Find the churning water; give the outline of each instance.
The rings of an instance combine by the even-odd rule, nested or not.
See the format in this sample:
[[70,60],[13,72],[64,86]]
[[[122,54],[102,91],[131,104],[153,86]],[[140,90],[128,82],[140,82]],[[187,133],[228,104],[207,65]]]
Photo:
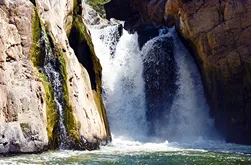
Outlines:
[[144,164],[155,165],[181,165],[185,164],[190,165],[200,164],[221,165],[234,165],[238,164],[245,165],[250,165],[251,161],[251,155],[246,153],[251,153],[251,148],[247,146],[241,146],[232,144],[214,143],[216,142],[210,143],[206,142],[208,147],[202,149],[198,147],[200,145],[185,147],[175,143],[170,143],[166,142],[162,143],[144,143],[129,141],[115,139],[112,144],[101,148],[100,150],[91,152],[85,151],[53,151],[41,154],[36,154],[16,156],[4,158],[0,158],[0,164],[45,164],[56,165],[60,164],[75,165],[79,164],[98,165],[112,165],[116,164],[123,165],[140,165]]
[[[143,65],[137,40],[137,34],[131,35],[124,31],[122,36],[117,44],[109,44],[113,39],[112,31],[116,31],[117,27],[112,26],[101,30],[93,30],[91,34],[92,34],[92,38],[95,43],[95,51],[100,60],[103,70],[103,78],[104,100],[106,108],[110,110],[107,111],[110,125],[113,134],[117,136],[122,136],[128,138],[132,138],[135,140],[140,140],[146,137],[147,128],[147,124],[145,111],[144,86],[144,81],[142,75]],[[115,50],[114,54],[110,50]]]
[[[113,35],[118,33],[116,25],[100,29],[96,29],[91,31],[93,41],[96,53],[100,60],[103,70],[103,78],[104,100],[107,111],[112,133],[115,137],[122,137],[128,139],[142,141],[140,142],[166,140],[180,142],[192,142],[201,139],[206,139],[210,140],[211,137],[215,138],[216,134],[213,128],[213,121],[209,116],[209,109],[204,96],[203,88],[199,73],[192,58],[177,37],[174,29],[159,29],[159,35],[145,43],[142,49],[139,48],[137,33],[131,34],[124,30],[120,40],[114,41]],[[170,51],[167,45],[162,43],[164,41],[170,42]],[[171,86],[163,86],[170,82],[174,84]],[[161,68],[170,70],[162,71]],[[172,77],[167,77],[170,75],[177,75]],[[147,101],[152,102],[149,106]],[[178,88],[174,91],[172,88]],[[169,67],[172,63],[173,67]],[[164,54],[169,51],[169,54]]]

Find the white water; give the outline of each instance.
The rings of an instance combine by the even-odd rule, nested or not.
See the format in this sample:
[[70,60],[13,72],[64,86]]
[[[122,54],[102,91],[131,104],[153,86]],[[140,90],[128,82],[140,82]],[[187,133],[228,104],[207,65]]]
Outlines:
[[[173,40],[174,50],[174,55],[178,68],[178,80],[175,82],[178,87],[178,91],[174,99],[173,104],[171,108],[170,114],[167,113],[163,120],[156,124],[156,128],[161,139],[166,138],[171,141],[186,142],[194,142],[200,139],[210,140],[211,139],[218,140],[219,138],[213,127],[214,121],[210,118],[209,113],[209,108],[204,95],[204,91],[201,80],[199,72],[195,63],[191,56],[179,39],[174,28],[171,28],[167,34],[165,29],[160,29],[160,35],[150,40],[143,46],[142,50],[142,54],[144,57],[144,61],[149,60],[158,61],[154,59],[154,56],[146,57],[147,53],[151,50],[156,49],[162,49],[158,47],[154,47],[156,42],[163,40],[170,36]],[[160,50],[158,53],[162,53]]]
[[60,74],[55,68],[56,63],[56,59],[54,55],[52,53],[48,45],[50,45],[49,44],[43,31],[42,33],[42,37],[40,42],[44,44],[45,48],[45,52],[44,71],[45,73],[48,77],[48,79],[52,86],[53,87],[54,99],[56,106],[56,108],[59,114],[59,133],[58,131],[59,137],[59,145],[60,149],[64,149],[66,146],[66,142],[68,138],[66,128],[64,122],[64,118],[65,118],[64,114],[63,101],[62,96],[63,98],[63,93],[62,95],[63,89]]
[[[103,29],[95,29],[91,30],[92,39],[94,44],[95,51],[101,63],[103,70],[103,77],[104,101],[107,111],[111,130],[115,138],[114,141],[118,141],[122,140],[127,145],[134,144],[136,140],[143,142],[146,141],[163,141],[167,140],[184,144],[192,144],[206,140],[215,139],[216,134],[213,128],[213,121],[209,116],[209,109],[205,98],[202,84],[198,70],[192,58],[176,36],[174,29],[170,30],[169,34],[163,34],[160,30],[160,35],[147,42],[140,52],[136,34],[128,34],[125,30],[117,45],[112,35],[116,30],[112,25]],[[178,79],[176,83],[179,87],[169,114],[164,120],[157,124],[158,129],[158,133],[162,137],[147,137],[147,129],[144,81],[142,74],[143,68],[144,54],[153,49],[160,49],[152,47],[153,43],[171,36],[174,40],[174,50],[175,60],[178,66]],[[114,56],[111,55],[113,50],[115,50]]]
[[[111,50],[115,50],[109,48],[109,41],[113,41],[113,35],[111,35],[111,31],[114,31],[113,27],[107,27],[102,30],[93,30],[91,31],[93,42],[94,40],[95,51],[101,62],[103,70],[103,78],[104,98],[104,102],[107,110],[110,126],[113,134],[117,136],[122,136],[136,140],[141,140],[146,137],[147,125],[145,114],[145,106],[144,85],[144,81],[142,76],[143,66],[141,56],[139,56],[140,52],[137,40],[137,34],[131,35],[124,31],[123,30],[123,35],[120,39],[117,45],[112,45],[116,47],[114,58],[111,54]],[[100,38],[101,34],[105,36],[102,40]]]
[[178,92],[175,98],[174,103],[172,107],[168,122],[168,129],[165,131],[169,137],[171,136],[178,141],[194,141],[199,138],[208,139],[216,138],[216,133],[213,127],[214,121],[210,118],[209,113],[209,107],[207,103],[204,95],[204,91],[200,75],[196,65],[194,61],[189,53],[179,39],[173,28],[171,31],[171,35],[174,40],[174,49],[175,59],[178,65],[178,81],[176,82],[179,87]]

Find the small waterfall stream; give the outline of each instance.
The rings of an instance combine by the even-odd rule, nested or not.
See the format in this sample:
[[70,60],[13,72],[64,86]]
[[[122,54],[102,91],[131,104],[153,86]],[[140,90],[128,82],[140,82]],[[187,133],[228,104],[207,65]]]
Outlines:
[[129,139],[143,141],[161,141],[165,140],[183,142],[195,141],[199,139],[212,139],[216,134],[213,127],[213,121],[209,115],[209,109],[205,98],[202,84],[199,72],[191,56],[179,40],[174,29],[159,29],[159,35],[149,40],[140,51],[137,33],[130,34],[125,31],[119,40],[114,41],[113,35],[117,34],[115,26],[108,26],[104,28],[91,30],[92,39],[94,44],[95,51],[101,62],[103,69],[103,85],[104,91],[103,95],[112,132],[115,137],[123,137]]
[[66,148],[68,139],[67,130],[66,131],[65,121],[64,110],[65,102],[64,98],[62,82],[63,78],[60,72],[60,63],[53,53],[52,52],[49,41],[47,41],[45,32],[43,30],[42,33],[41,42],[44,48],[45,57],[43,69],[42,69],[44,73],[48,76],[48,79],[53,89],[54,99],[59,116],[58,134],[59,136],[58,141],[59,139],[59,148],[62,149]]

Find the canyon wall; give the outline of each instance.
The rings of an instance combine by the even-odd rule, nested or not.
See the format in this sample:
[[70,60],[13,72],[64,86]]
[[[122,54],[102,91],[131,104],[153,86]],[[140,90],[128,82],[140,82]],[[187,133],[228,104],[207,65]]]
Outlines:
[[[34,1],[24,0],[15,1],[9,0],[0,0],[0,25],[1,29],[0,34],[0,153],[21,153],[40,152],[45,150],[58,148],[62,142],[59,137],[60,127],[59,122],[62,118],[67,132],[66,149],[97,149],[101,143],[111,140],[105,109],[103,105],[101,94],[101,67],[98,60],[95,55],[88,31],[82,18],[82,10],[83,6],[81,1],[73,0],[32,0]],[[55,97],[55,87],[44,70],[48,54],[52,54],[54,61],[54,66],[61,78],[60,83],[62,97],[59,104],[63,104],[63,116],[59,117],[59,111]],[[85,43],[86,50],[77,51],[73,49],[69,39]],[[80,58],[85,58],[85,63],[80,63]],[[72,33],[77,38],[70,38]]]
[[195,53],[195,58],[201,71],[208,97],[208,100],[211,107],[212,114],[215,118],[216,127],[225,135],[227,141],[238,143],[251,144],[251,76],[251,8],[251,1],[245,1],[237,0],[229,1],[225,0],[197,1],[191,1],[169,0],[166,4],[165,18],[170,24],[175,23],[180,33],[191,45]]
[[[175,25],[178,32],[187,46],[191,51],[200,70],[209,104],[210,104],[212,117],[215,117],[215,125],[226,138],[226,141],[231,142],[247,144],[251,144],[251,75],[251,12],[251,1],[247,0],[168,0],[126,0],[122,1],[116,0],[112,0],[106,9],[110,17],[116,17],[116,13],[120,11],[132,13],[121,19],[126,20],[126,24],[128,29],[133,31],[138,25],[145,24],[151,24],[171,27]],[[115,5],[119,3],[121,7],[124,4],[129,4],[130,8],[116,9]]]

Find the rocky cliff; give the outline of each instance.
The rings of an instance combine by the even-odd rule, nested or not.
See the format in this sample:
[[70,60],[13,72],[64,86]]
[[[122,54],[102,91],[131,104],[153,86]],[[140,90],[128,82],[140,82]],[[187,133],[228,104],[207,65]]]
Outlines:
[[112,0],[106,8],[110,17],[116,17],[116,13],[122,8],[116,8],[115,5],[121,6],[127,3],[130,8],[123,8],[125,13],[132,13],[122,18],[127,21],[126,25],[131,29],[135,29],[139,24],[149,24],[165,26],[171,26],[176,25],[177,30],[183,38],[185,43],[189,47],[200,70],[202,77],[208,101],[211,107],[211,113],[215,120],[215,124],[221,133],[225,135],[227,141],[236,143],[251,144],[251,77],[250,78],[251,66],[251,1],[247,0],[180,0],[124,0],[123,2],[116,0]]
[[[96,149],[101,142],[106,142],[110,140],[110,133],[105,111],[101,96],[101,67],[98,60],[95,55],[88,31],[82,18],[82,6],[81,1],[73,0],[20,0],[16,1],[8,0],[0,0],[0,25],[1,29],[0,34],[0,153],[40,152],[49,149],[53,149],[61,147],[68,149]],[[86,49],[82,50],[74,46],[73,40],[80,44],[83,43]],[[66,134],[64,138],[60,136],[62,125],[64,125]]]
[[216,127],[226,136],[227,141],[247,144],[251,144],[251,76],[250,78],[251,67],[251,1],[233,0],[192,1],[169,0],[166,4],[165,9],[165,17],[168,23],[176,23],[178,29],[181,34],[191,45],[197,62],[202,74],[209,101],[211,108],[212,114],[215,118]]

